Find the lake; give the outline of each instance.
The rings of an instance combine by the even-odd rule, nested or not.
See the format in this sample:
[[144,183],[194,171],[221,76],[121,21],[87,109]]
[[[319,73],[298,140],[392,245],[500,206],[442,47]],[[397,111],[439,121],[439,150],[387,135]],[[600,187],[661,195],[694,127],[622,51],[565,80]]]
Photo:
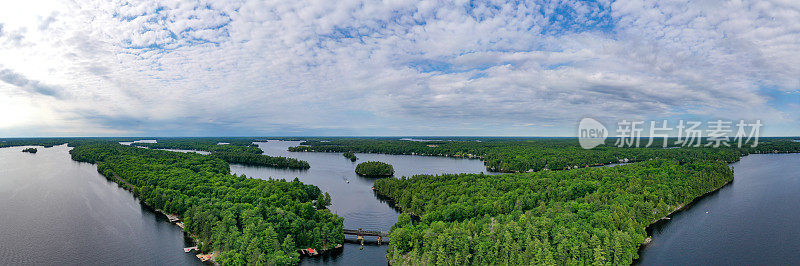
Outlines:
[[[72,161],[68,153],[70,148],[63,145],[50,148],[37,147],[40,152],[33,154],[20,152],[26,147],[0,148],[0,213],[0,256],[5,264],[201,265],[192,254],[183,253],[182,248],[190,245],[179,228],[142,206],[133,195],[97,173],[95,165]],[[755,264],[800,265],[800,232],[797,228],[800,211],[800,154],[765,154],[747,156],[732,165],[736,169],[734,182],[700,200],[685,211],[675,214],[672,220],[652,226],[653,242],[640,251],[641,258],[637,263],[645,265]],[[292,157],[308,161],[312,167],[307,170],[297,170],[231,165],[232,172],[255,178],[296,178],[319,187],[333,196],[332,211],[345,218],[344,225],[347,229],[387,230],[395,223],[398,212],[375,196],[371,188],[376,179],[360,177],[354,173],[356,163],[375,160],[393,164],[397,177],[421,174],[466,173],[486,172],[482,162],[477,160],[424,156],[371,154],[356,153],[360,160],[352,162],[340,153],[288,152],[287,148],[301,143],[296,141],[270,141],[257,143],[266,155]],[[362,249],[353,241],[345,244],[344,248],[329,255],[303,259],[301,264],[385,265],[387,246],[369,243]]]
[[[40,152],[33,154],[20,152],[26,147],[0,148],[0,203],[0,254],[4,264],[88,264],[123,265],[202,265],[193,255],[183,252],[182,248],[192,245],[179,228],[141,205],[133,195],[99,174],[95,165],[72,161],[68,152],[72,148],[62,145],[50,148],[37,147]],[[345,218],[345,228],[352,229],[360,228],[387,231],[395,223],[398,212],[375,196],[371,188],[376,179],[359,177],[354,171],[357,162],[376,160],[393,164],[397,177],[422,174],[461,173],[478,173],[486,170],[481,160],[407,155],[357,154],[360,160],[355,163],[337,153],[288,152],[286,148],[300,144],[296,141],[271,141],[257,143],[267,155],[293,157],[308,161],[311,165],[310,169],[302,171],[237,165],[231,165],[232,172],[255,178],[268,178],[299,179],[305,183],[314,184],[333,196],[331,210]],[[378,245],[369,239],[364,248],[353,242],[346,243],[343,249],[324,256],[303,259],[302,264],[386,264],[387,244]]]
[[733,164],[735,177],[732,183],[700,200],[688,209],[674,215],[671,220],[652,226],[653,241],[641,250],[639,263],[645,265],[800,265],[800,173],[800,154],[754,154],[742,158],[739,162]]
[[[359,229],[388,231],[395,222],[399,213],[385,202],[379,200],[371,189],[376,179],[358,176],[354,171],[358,163],[368,161],[380,161],[393,165],[396,177],[424,174],[465,173],[474,173],[487,172],[481,160],[426,156],[373,154],[357,153],[358,161],[352,162],[340,153],[298,152],[288,152],[287,147],[299,145],[300,141],[269,141],[256,143],[266,155],[290,157],[308,161],[311,166],[309,170],[297,170],[237,165],[231,165],[231,171],[236,174],[244,174],[249,177],[266,179],[267,178],[292,179],[297,178],[302,182],[315,185],[332,196],[332,204],[329,208],[344,219],[344,228],[349,229]],[[328,256],[305,258],[301,264],[373,265],[387,264],[386,256],[387,250],[386,242],[379,246],[374,243],[368,243],[362,250],[357,243],[347,242],[342,250]],[[346,236],[352,241],[355,237]]]
[[192,254],[184,253],[182,248],[189,244],[184,242],[183,232],[164,218],[144,208],[132,194],[97,173],[96,165],[72,161],[68,152],[72,148],[63,145],[50,148],[39,147],[36,154],[20,152],[26,147],[0,148],[0,229],[0,257],[3,265],[59,265],[202,265]]

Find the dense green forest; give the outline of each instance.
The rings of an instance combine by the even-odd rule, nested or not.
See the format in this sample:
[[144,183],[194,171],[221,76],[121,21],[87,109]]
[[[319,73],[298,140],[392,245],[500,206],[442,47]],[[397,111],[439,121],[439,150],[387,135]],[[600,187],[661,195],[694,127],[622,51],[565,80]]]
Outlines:
[[258,154],[238,152],[215,152],[210,155],[230,163],[260,166],[265,166],[281,168],[306,169],[310,168],[309,162],[293,158],[281,157],[276,157]]
[[800,144],[789,138],[762,138],[758,146],[754,148],[748,146],[743,148],[723,147],[719,148],[693,147],[676,147],[672,139],[668,144],[668,148],[662,148],[662,141],[655,141],[651,148],[621,148],[613,146],[614,139],[608,140],[607,144],[590,150],[582,149],[575,138],[522,138],[518,139],[494,138],[479,138],[475,140],[462,140],[416,141],[389,139],[374,139],[341,138],[323,141],[319,140],[312,140],[301,143],[301,146],[289,147],[289,151],[350,152],[425,155],[477,158],[483,158],[487,170],[498,172],[530,172],[544,170],[561,170],[623,162],[635,162],[661,158],[670,158],[685,162],[699,159],[722,160],[730,162],[750,153],[800,152]]
[[[646,237],[645,227],[661,217],[691,201],[696,197],[720,187],[732,180],[734,174],[725,162],[703,161],[683,163],[673,159],[665,160],[661,159],[622,166],[581,169],[570,171],[549,171],[493,176],[477,174],[444,175],[434,176],[424,175],[398,179],[379,179],[374,186],[378,193],[388,197],[404,211],[390,233],[389,259],[392,264],[445,264],[452,265],[475,264],[510,264],[629,265],[637,256],[637,249]],[[411,215],[421,217],[418,222],[412,223]]]
[[70,150],[73,160],[97,164],[98,171],[108,178],[126,186],[130,184],[132,192],[149,206],[182,216],[185,224],[185,230],[197,238],[202,251],[216,250],[222,252],[216,261],[224,265],[237,265],[252,264],[273,265],[295,264],[299,262],[298,248],[329,249],[343,242],[342,219],[325,208],[332,201],[327,193],[323,193],[316,186],[303,184],[296,179],[292,181],[255,179],[230,174],[228,163],[216,157],[139,148],[109,143],[85,143]]
[[[288,148],[293,151],[354,152],[427,155],[480,158],[491,171],[526,172],[491,176],[480,174],[455,174],[381,179],[375,182],[376,192],[403,210],[390,234],[389,260],[395,264],[630,264],[637,256],[637,249],[646,237],[645,226],[704,194],[732,181],[733,173],[727,165],[750,153],[800,152],[800,143],[788,138],[762,138],[757,148],[678,148],[669,142],[666,149],[657,143],[651,148],[618,148],[608,144],[589,150],[581,149],[574,138],[462,138],[432,141],[414,141],[385,138],[310,138],[301,146]],[[223,252],[217,261],[223,264],[292,264],[298,262],[296,249],[310,247],[323,250],[343,242],[342,219],[326,210],[331,201],[330,195],[313,186],[294,181],[253,179],[229,174],[228,162],[239,163],[303,166],[304,161],[263,155],[250,138],[176,138],[158,139],[159,143],[136,143],[142,147],[212,151],[212,155],[189,154],[122,146],[114,142],[136,140],[121,138],[56,138],[52,139],[0,139],[0,147],[33,145],[49,147],[69,142],[73,159],[97,164],[99,173],[123,185],[130,184],[133,192],[147,205],[183,216],[188,231],[200,241],[203,251],[215,250]],[[375,161],[357,165],[358,174],[393,173],[392,166]],[[587,167],[619,162],[636,162],[613,167]]]
[[229,163],[282,168],[305,169],[311,168],[308,162],[292,158],[261,155],[263,152],[257,145],[253,144],[254,139],[244,138],[158,138],[156,143],[134,143],[133,146],[145,147],[153,149],[177,149],[205,151],[212,152],[211,156],[219,158]]
[[157,143],[133,143],[134,146],[147,147],[153,149],[174,149],[193,150],[213,152],[249,153],[254,154],[261,154],[264,152],[254,144],[252,139],[236,138],[156,138]]
[[27,149],[23,149],[22,152],[35,153],[36,153],[39,151],[35,148],[25,148]]
[[352,152],[348,151],[343,153],[343,156],[349,159],[353,162],[357,161],[358,159],[356,155]]
[[131,141],[136,140],[131,138],[4,138],[0,140],[0,148],[18,146],[41,146],[48,148],[55,146],[60,145],[67,143],[75,143],[102,142],[110,142]]
[[356,167],[355,172],[360,175],[365,176],[372,176],[376,177],[383,176],[390,176],[394,174],[394,170],[392,165],[386,163],[375,161],[370,161],[366,162],[359,163]]

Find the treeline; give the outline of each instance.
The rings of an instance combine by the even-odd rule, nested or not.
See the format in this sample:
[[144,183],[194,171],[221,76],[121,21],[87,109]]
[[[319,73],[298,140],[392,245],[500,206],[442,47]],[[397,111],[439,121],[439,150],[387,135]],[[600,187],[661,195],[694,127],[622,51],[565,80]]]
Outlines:
[[570,169],[624,162],[635,162],[656,159],[673,159],[683,162],[704,159],[732,162],[744,155],[752,153],[800,152],[800,142],[795,142],[790,138],[761,138],[758,146],[754,148],[747,146],[742,148],[730,147],[713,148],[709,147],[680,147],[675,144],[676,139],[669,139],[668,148],[663,148],[661,140],[656,140],[650,148],[622,148],[613,146],[615,139],[609,139],[605,145],[589,150],[581,148],[575,138],[481,139],[470,141],[414,141],[390,139],[365,139],[344,138],[327,141],[317,140],[303,142],[300,146],[288,148],[292,151],[346,152],[351,151],[369,153],[425,155],[473,158],[483,158],[487,170],[495,172],[532,172],[544,170],[555,170]]
[[264,152],[253,143],[252,139],[242,138],[156,138],[157,143],[134,143],[131,145],[156,149],[177,149],[216,152],[245,153],[256,154],[261,154]]
[[281,168],[304,169],[310,168],[309,162],[293,158],[281,157],[276,157],[258,154],[239,152],[215,152],[210,155],[212,156],[221,159],[229,163],[242,164],[249,165],[274,167]]
[[449,156],[464,157],[476,157],[489,151],[489,149],[479,142],[473,141],[425,141],[427,142],[390,139],[381,138],[377,139],[345,138],[339,138],[328,140],[311,140],[302,142],[301,146],[291,147],[287,150],[298,152],[310,151],[325,152],[350,152],[373,153],[419,155]]
[[356,155],[352,152],[348,151],[343,153],[343,156],[349,159],[353,162],[357,161],[358,159]]
[[299,159],[283,157],[262,155],[263,151],[249,138],[159,138],[156,143],[134,143],[133,146],[145,147],[153,149],[176,149],[206,151],[211,152],[211,156],[221,159],[229,163],[282,168],[302,169],[306,169],[310,168],[309,163]]
[[[733,172],[724,162],[704,161],[681,163],[674,159],[649,161],[614,167],[590,168],[571,171],[550,171],[492,176],[477,174],[443,175],[435,176],[426,175],[397,179],[380,179],[374,184],[377,192],[392,199],[403,211],[390,233],[389,259],[391,263],[404,265],[435,264],[439,265],[488,264],[531,265],[535,264],[584,265],[628,265],[638,257],[637,250],[646,237],[645,227],[703,194],[720,187],[733,180]],[[412,223],[411,215],[420,217],[420,221]]]
[[104,142],[127,141],[133,141],[129,138],[0,138],[0,148],[8,147],[21,146],[42,146],[47,148],[73,142],[77,143],[94,142]]
[[382,176],[390,176],[394,174],[393,166],[389,164],[381,162],[375,161],[370,161],[366,162],[359,163],[356,167],[355,172],[360,175],[365,176],[373,176],[377,177]]
[[290,182],[283,180],[264,180],[232,175],[226,162],[214,156],[144,149],[116,144],[80,144],[70,152],[74,160],[98,164],[98,171],[108,178],[125,185],[130,184],[133,192],[142,201],[151,207],[180,215],[184,219],[185,230],[198,239],[198,246],[204,253],[213,250],[221,252],[216,261],[224,265],[243,265],[247,264],[278,265],[295,264],[299,262],[298,248],[328,249],[344,242],[342,219],[325,208],[330,202],[330,196],[321,192],[316,186],[303,184],[296,179]]

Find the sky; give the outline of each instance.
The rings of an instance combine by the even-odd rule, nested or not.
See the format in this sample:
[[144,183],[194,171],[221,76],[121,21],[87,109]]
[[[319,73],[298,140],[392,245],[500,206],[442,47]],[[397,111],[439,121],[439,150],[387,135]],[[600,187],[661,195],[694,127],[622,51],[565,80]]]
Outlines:
[[365,1],[344,0],[294,1],[111,1],[3,1],[0,5],[0,137],[57,136],[575,136],[578,121],[588,116],[599,120],[611,129],[618,120],[762,120],[764,136],[800,136],[800,2],[793,0],[737,1]]

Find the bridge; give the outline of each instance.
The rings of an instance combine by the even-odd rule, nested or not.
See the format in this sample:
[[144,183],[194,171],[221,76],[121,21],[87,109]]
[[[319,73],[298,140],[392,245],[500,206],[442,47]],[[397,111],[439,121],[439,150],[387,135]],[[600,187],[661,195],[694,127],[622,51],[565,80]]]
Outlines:
[[377,241],[380,246],[381,243],[383,238],[388,236],[387,232],[368,230],[364,230],[360,228],[356,230],[348,229],[343,229],[343,233],[346,235],[356,235],[358,240],[360,240],[363,246],[364,236],[375,236],[377,237]]

